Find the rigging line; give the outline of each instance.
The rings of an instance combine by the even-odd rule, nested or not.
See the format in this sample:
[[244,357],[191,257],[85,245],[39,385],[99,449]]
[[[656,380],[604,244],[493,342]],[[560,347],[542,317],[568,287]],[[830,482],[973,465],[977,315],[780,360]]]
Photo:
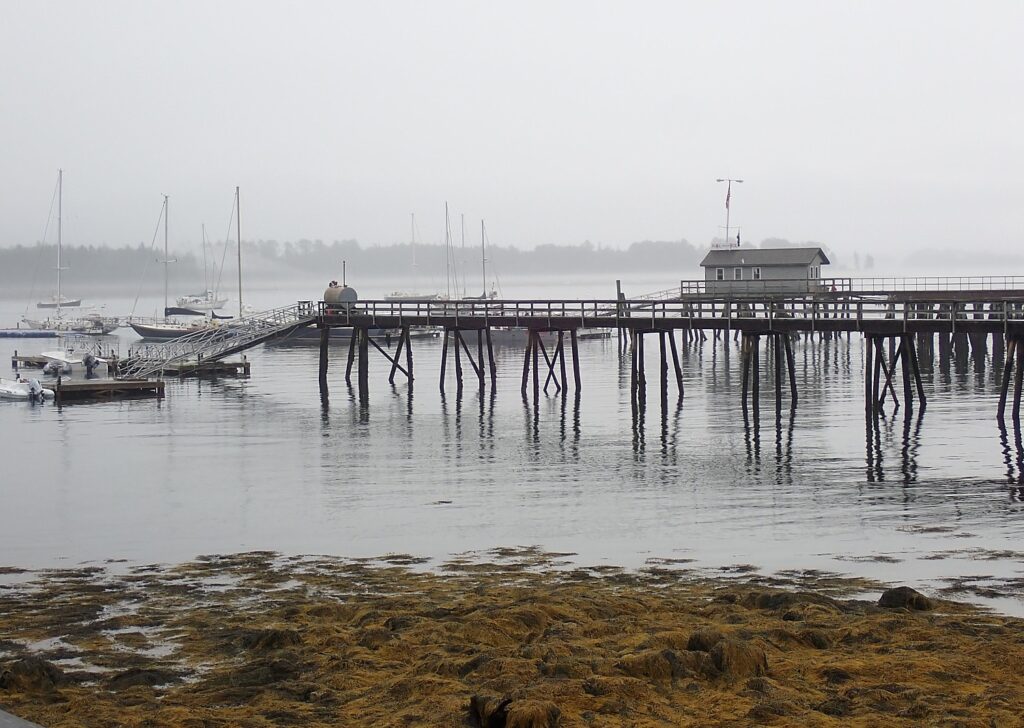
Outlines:
[[[55,185],[41,242],[45,245],[49,229],[53,215],[53,209],[56,202],[60,183],[59,179]],[[42,251],[41,247],[37,253],[33,269],[29,297],[26,306],[24,316],[28,315],[30,305],[32,298],[34,298],[35,285]]]
[[[499,298],[503,298],[501,283],[497,271],[497,266],[493,265],[493,257],[488,259],[492,263],[491,272],[494,277],[496,287],[498,291]],[[490,255],[493,256],[493,249],[490,243],[489,234],[485,229],[484,235],[486,248],[490,251]],[[485,294],[486,292],[486,281],[485,283]]]
[[[137,291],[129,317],[134,316],[136,308],[146,276],[151,259],[151,256],[147,256],[143,272],[139,282],[139,286]],[[153,252],[159,233],[162,221],[166,211],[166,198],[161,208],[155,228],[149,251],[151,253]]]
[[235,206],[237,202],[237,198],[233,198],[229,220],[222,253],[222,259],[219,272],[217,275],[217,283],[214,289],[215,300],[219,292],[226,260],[226,254],[229,246],[231,229],[235,219]]

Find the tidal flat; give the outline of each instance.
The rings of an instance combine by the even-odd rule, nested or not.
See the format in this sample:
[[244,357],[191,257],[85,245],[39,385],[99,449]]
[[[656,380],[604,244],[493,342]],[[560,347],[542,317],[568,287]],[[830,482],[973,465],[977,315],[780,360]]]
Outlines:
[[567,555],[519,547],[472,553],[436,565],[403,553],[362,560],[259,552],[203,557],[177,565],[111,563],[55,570],[0,569],[0,708],[48,727],[81,726],[458,726],[873,725],[1017,726],[1024,711],[1024,620],[993,614],[974,606],[897,591],[887,593],[892,607],[878,606],[886,585],[829,573],[796,570],[763,578],[741,564],[714,575],[693,570],[685,559],[652,560],[641,570],[581,565]]

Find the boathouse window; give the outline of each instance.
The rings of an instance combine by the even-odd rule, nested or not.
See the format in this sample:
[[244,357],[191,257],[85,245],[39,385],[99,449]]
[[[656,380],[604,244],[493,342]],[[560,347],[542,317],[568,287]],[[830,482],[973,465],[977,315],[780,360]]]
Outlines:
[[724,269],[722,268],[717,268],[716,271],[716,280],[721,281],[725,280],[724,279]]
[[761,280],[761,267],[754,267],[752,270],[752,280]]
[[742,268],[738,267],[734,267],[734,280],[742,280]]

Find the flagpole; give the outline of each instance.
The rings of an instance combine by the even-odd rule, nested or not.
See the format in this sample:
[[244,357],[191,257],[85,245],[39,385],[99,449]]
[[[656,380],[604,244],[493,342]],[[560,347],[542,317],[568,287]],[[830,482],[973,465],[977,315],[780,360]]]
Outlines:
[[743,183],[743,179],[727,178],[719,178],[715,181],[720,182],[727,182],[727,194],[725,203],[726,211],[726,231],[725,238],[726,246],[730,245],[730,237],[729,233],[730,229],[730,213],[731,185],[734,182],[739,183]]

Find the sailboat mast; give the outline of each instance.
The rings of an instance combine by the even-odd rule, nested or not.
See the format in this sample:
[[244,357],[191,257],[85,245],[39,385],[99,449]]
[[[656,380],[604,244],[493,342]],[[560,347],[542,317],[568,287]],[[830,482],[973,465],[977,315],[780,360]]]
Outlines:
[[242,288],[242,269],[241,250],[242,244],[240,230],[240,198],[239,187],[236,185],[236,229],[238,240],[237,258],[238,266],[238,287],[239,309],[239,319],[243,317]]
[[446,292],[449,299],[451,298],[451,257],[450,230],[448,204],[446,200],[445,205],[445,248],[446,270]]
[[411,237],[412,261],[413,271],[415,274],[416,264],[415,234],[415,213],[410,213],[411,219]]
[[164,273],[164,317],[166,320],[168,303],[168,287],[169,271],[168,267],[170,262],[169,258],[168,237],[169,196],[164,194],[164,260],[163,260],[165,272]]
[[57,262],[57,287],[56,294],[57,298],[56,305],[56,312],[58,319],[61,314],[61,279],[62,257],[62,177],[63,171],[59,168],[58,181],[58,239]]
[[484,221],[482,218],[481,223],[481,254],[482,276],[482,293],[484,299],[488,299],[486,281],[487,281],[486,268],[485,230]]
[[205,230],[205,222],[202,225],[202,249],[204,261],[204,296],[207,296],[207,292],[210,291],[210,282],[207,258],[207,246]]

